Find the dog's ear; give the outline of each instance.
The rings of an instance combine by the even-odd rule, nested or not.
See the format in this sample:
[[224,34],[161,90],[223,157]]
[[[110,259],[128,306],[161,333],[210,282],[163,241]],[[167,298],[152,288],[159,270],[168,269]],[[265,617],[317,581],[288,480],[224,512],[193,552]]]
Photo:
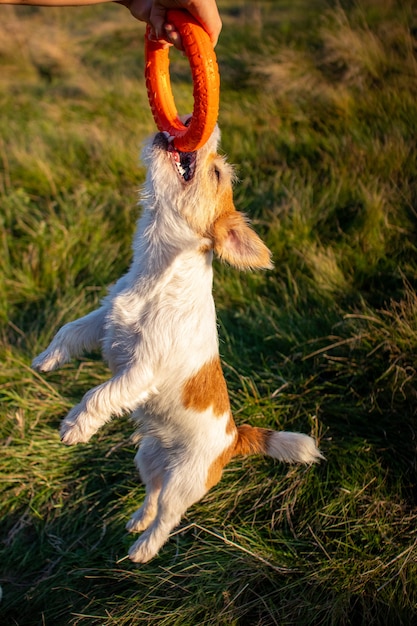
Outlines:
[[272,269],[271,254],[269,250],[249,225],[246,219],[242,214],[235,210],[224,214],[219,217],[213,225],[214,245],[214,250],[221,260],[225,261],[240,269]]

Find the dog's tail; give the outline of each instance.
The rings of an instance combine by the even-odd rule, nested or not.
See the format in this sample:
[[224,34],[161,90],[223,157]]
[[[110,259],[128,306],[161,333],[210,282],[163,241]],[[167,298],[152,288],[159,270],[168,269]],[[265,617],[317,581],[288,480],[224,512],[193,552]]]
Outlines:
[[246,425],[237,426],[237,437],[232,456],[244,455],[261,454],[267,455],[283,462],[311,464],[324,458],[317,447],[314,439],[307,435],[295,432],[277,431]]

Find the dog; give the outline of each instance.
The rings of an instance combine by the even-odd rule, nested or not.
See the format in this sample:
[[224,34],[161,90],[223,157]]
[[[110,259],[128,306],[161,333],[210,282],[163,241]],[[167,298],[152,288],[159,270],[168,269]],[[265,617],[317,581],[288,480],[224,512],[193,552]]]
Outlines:
[[156,555],[187,509],[220,480],[224,466],[236,455],[264,454],[284,462],[314,463],[322,457],[313,438],[308,435],[235,424],[220,360],[215,308],[212,294],[213,254],[240,270],[272,268],[270,252],[233,203],[233,169],[217,151],[221,131],[216,127],[208,142],[195,153],[179,153],[167,133],[157,132],[142,150],[147,173],[141,197],[142,210],[133,242],[133,260],[129,270],[112,287],[98,309],[60,329],[47,349],[34,359],[32,367],[41,372],[50,372],[85,351],[100,347],[112,373],[109,380],[88,391],[62,422],[60,433],[63,442],[68,445],[87,442],[113,416],[131,413],[142,438],[134,461],[146,488],[146,499],[127,524],[127,531],[142,534],[129,550],[131,561],[145,563]]

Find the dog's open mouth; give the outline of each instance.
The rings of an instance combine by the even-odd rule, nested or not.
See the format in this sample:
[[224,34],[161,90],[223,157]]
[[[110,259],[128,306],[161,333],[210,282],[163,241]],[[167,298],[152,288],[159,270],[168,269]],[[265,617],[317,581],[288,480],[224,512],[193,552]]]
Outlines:
[[192,178],[195,172],[197,152],[182,152],[176,149],[174,143],[173,138],[166,132],[160,132],[155,136],[154,144],[167,151],[171,158],[181,179],[185,182],[189,182]]
[[172,141],[170,141],[167,149],[170,154],[173,161],[179,174],[186,182],[190,181],[194,174],[196,162],[196,152],[182,152],[177,150],[174,146]]

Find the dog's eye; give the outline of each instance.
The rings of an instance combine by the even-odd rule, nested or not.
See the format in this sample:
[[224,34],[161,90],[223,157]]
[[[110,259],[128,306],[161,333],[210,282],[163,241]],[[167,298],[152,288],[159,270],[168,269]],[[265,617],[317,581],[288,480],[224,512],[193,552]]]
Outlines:
[[214,167],[214,172],[216,176],[218,182],[219,182],[221,177],[220,170],[216,167]]

